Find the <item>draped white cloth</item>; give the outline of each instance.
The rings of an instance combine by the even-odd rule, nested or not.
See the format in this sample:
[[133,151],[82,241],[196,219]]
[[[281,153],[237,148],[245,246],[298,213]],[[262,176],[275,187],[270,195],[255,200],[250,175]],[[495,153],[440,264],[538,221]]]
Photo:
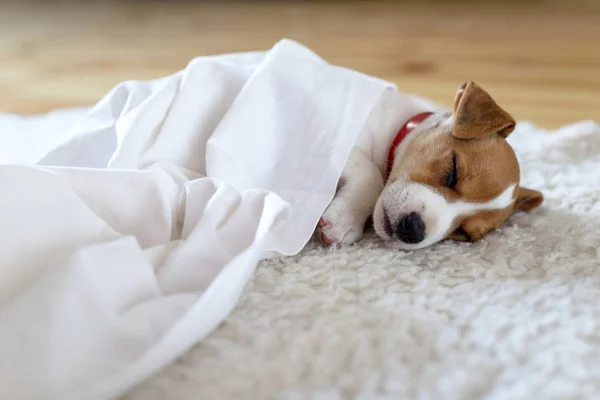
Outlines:
[[0,116],[0,399],[108,399],[121,395],[207,336],[232,310],[259,260],[269,254],[295,254],[304,246],[332,195],[347,156],[385,90],[394,90],[389,83],[329,64],[296,42],[283,40],[269,51],[196,58],[176,75],[149,82],[125,82],[117,86],[94,107],[28,118],[8,115]]

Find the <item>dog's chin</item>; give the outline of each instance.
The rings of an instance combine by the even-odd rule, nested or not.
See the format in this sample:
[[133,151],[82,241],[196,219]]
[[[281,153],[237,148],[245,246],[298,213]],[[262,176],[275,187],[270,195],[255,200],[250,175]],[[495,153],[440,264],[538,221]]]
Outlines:
[[377,227],[375,227],[375,231],[378,236],[384,241],[384,246],[387,248],[397,250],[409,251],[422,249],[431,246],[436,243],[431,243],[423,242],[415,244],[411,244],[403,242],[400,240],[395,238],[391,238],[386,234],[380,234]]
[[388,240],[384,241],[384,246],[389,249],[406,251],[419,250],[424,248],[429,247],[435,243],[428,244],[430,243],[409,244],[396,239],[391,239],[393,240]]

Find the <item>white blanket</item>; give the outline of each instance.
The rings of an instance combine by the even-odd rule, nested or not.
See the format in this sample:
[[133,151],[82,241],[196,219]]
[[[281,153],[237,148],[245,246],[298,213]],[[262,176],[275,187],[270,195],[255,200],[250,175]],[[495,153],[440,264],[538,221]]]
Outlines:
[[392,88],[387,82],[331,65],[297,43],[283,40],[267,52],[238,54],[194,59],[181,73],[151,82],[124,82],[83,115],[80,109],[32,119],[4,115],[0,120],[0,339],[0,399],[106,399],[118,396],[174,359],[207,335],[230,313],[259,260],[270,253],[295,254],[303,248],[332,196],[347,155],[385,90]]

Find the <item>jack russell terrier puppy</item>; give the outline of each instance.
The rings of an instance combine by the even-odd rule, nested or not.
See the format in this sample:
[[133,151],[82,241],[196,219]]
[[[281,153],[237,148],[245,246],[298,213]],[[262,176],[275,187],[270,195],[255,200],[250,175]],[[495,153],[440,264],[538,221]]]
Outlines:
[[500,227],[515,210],[529,211],[539,206],[544,198],[540,192],[520,186],[520,169],[515,153],[505,139],[515,129],[515,120],[494,101],[491,96],[474,82],[470,81],[463,84],[456,93],[452,111],[417,101],[397,91],[391,91],[384,96],[381,110],[394,118],[382,118],[379,123],[386,126],[368,127],[359,137],[344,167],[335,196],[321,218],[317,228],[322,242],[327,245],[345,245],[353,243],[362,237],[366,221],[372,216],[375,232],[395,248],[407,250],[420,249],[444,240],[477,241],[490,232]]

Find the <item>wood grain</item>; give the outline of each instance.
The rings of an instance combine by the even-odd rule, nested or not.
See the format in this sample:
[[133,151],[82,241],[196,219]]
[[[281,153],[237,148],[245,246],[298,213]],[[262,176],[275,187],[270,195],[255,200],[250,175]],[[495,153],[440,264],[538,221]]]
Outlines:
[[101,2],[16,1],[0,3],[0,111],[26,113],[44,112],[56,108],[94,103],[118,82],[131,79],[142,80],[168,75],[183,68],[195,56],[228,52],[267,49],[283,37],[295,39],[310,47],[329,61],[395,82],[401,90],[421,94],[443,104],[450,104],[456,89],[464,80],[473,79],[485,88],[519,120],[526,119],[548,128],[584,119],[600,120],[600,10],[595,1],[519,1],[494,3],[429,1],[421,2],[365,2],[361,3],[288,1],[263,3],[105,1]]

